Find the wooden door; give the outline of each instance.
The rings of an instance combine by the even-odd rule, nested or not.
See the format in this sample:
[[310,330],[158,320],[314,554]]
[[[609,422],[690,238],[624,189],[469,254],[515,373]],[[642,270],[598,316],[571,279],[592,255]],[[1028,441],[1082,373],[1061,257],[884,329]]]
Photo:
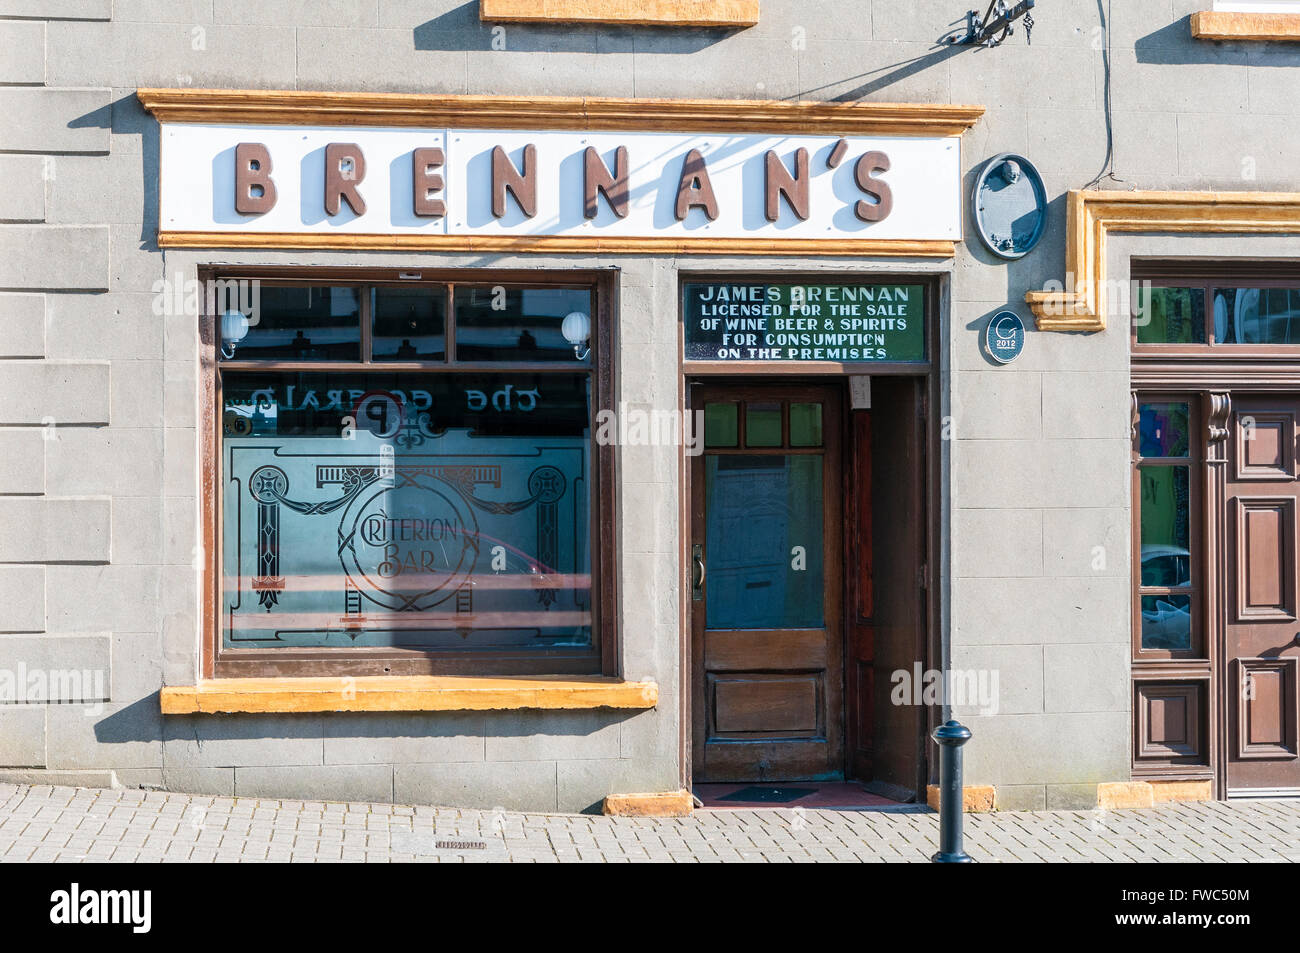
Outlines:
[[693,764],[696,781],[764,781],[843,778],[842,477],[840,468],[841,388],[833,386],[695,386],[691,406],[705,413],[704,453],[692,459],[691,559]]
[[1226,568],[1224,712],[1227,720],[1226,755],[1228,796],[1269,793],[1300,793],[1300,758],[1297,749],[1297,666],[1300,662],[1300,621],[1297,617],[1297,513],[1300,484],[1297,471],[1297,422],[1300,418],[1300,399],[1290,395],[1247,397],[1233,394],[1225,494],[1227,535],[1221,564]]

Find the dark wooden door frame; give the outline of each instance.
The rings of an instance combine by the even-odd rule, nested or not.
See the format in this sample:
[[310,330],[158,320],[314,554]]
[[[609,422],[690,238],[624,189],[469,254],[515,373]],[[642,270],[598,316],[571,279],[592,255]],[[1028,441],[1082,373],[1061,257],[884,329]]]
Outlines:
[[[922,423],[924,459],[920,468],[921,485],[917,491],[924,517],[920,534],[924,544],[919,574],[924,603],[915,649],[924,668],[938,667],[942,664],[941,635],[939,631],[940,599],[935,584],[937,555],[942,553],[941,509],[938,501],[940,464],[936,443],[940,429],[933,420],[934,390],[938,385],[938,375],[915,372]],[[693,782],[693,751],[695,670],[691,591],[691,554],[694,489],[691,460],[684,452],[681,457],[681,544],[679,593],[681,601],[680,688],[682,783],[688,790]],[[922,797],[927,783],[936,783],[937,759],[930,754],[929,733],[942,721],[942,710],[932,707],[926,709],[923,729],[917,736],[917,775],[914,788]],[[744,375],[733,378],[683,376],[682,400],[685,413],[696,409],[691,400],[693,385],[741,384],[751,386],[789,386],[789,379],[781,376],[767,378]],[[830,373],[815,380],[822,385],[842,382],[845,391],[840,430],[843,449],[841,471],[847,472],[851,433],[851,413],[845,373]],[[845,581],[847,560],[840,575],[841,597],[841,626],[847,625],[848,590]],[[846,743],[844,750],[846,777],[851,775],[851,754]],[[845,635],[843,651],[849,650]]]
[[[936,418],[941,403],[938,349],[949,319],[942,287],[946,274],[880,273],[846,271],[806,272],[761,271],[682,271],[677,276],[678,407],[684,415],[691,412],[690,384],[712,380],[745,381],[764,380],[777,381],[793,372],[815,381],[845,381],[852,375],[920,377],[924,459],[921,495],[924,505],[924,561],[919,570],[925,598],[923,631],[918,634],[917,654],[925,668],[941,667],[946,660],[943,652],[942,613],[948,597],[938,586],[940,560],[948,557],[943,542],[948,523],[942,497],[942,465],[939,442],[944,423]],[[926,363],[802,366],[784,371],[776,363],[761,376],[719,363],[685,362],[684,337],[680,330],[681,310],[680,286],[687,281],[712,279],[729,280],[740,279],[779,282],[795,281],[922,284],[925,288]],[[691,687],[693,683],[690,577],[690,509],[691,503],[690,458],[682,451],[678,461],[679,558],[678,749],[681,785],[689,791],[693,783]],[[916,740],[918,750],[916,782],[917,798],[923,798],[927,783],[937,783],[938,760],[928,736],[941,722],[944,712],[933,706],[925,714],[925,727]],[[851,415],[846,400],[845,425]]]

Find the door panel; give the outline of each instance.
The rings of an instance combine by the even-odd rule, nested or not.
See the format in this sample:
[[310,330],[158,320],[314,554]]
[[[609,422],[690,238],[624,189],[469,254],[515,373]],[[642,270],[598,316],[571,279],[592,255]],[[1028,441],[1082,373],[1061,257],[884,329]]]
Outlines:
[[846,455],[849,459],[845,495],[848,505],[846,516],[846,597],[848,601],[846,616],[846,685],[848,768],[852,778],[867,780],[874,778],[875,688],[872,504],[872,410],[854,408],[850,413],[850,442]]
[[1238,687],[1238,730],[1236,736],[1235,757],[1240,760],[1293,761],[1296,757],[1296,658],[1252,659],[1239,658],[1235,660],[1237,671],[1234,681]]
[[787,780],[842,777],[843,771],[843,661],[841,588],[840,395],[839,387],[695,386],[690,405],[705,412],[705,452],[692,460],[692,555],[693,765],[697,781]]
[[715,732],[718,736],[756,733],[801,735],[814,738],[821,729],[819,696],[822,690],[820,675],[806,676],[769,676],[753,674],[741,675],[713,676],[714,692]]
[[1300,399],[1289,395],[1250,397],[1234,395],[1227,485],[1227,616],[1225,630],[1226,679],[1224,709],[1228,721],[1227,770],[1229,795],[1269,789],[1300,789],[1300,759],[1296,743],[1297,707],[1296,668],[1300,653],[1300,622],[1297,618],[1297,500],[1300,484],[1296,470],[1296,419],[1300,412]]

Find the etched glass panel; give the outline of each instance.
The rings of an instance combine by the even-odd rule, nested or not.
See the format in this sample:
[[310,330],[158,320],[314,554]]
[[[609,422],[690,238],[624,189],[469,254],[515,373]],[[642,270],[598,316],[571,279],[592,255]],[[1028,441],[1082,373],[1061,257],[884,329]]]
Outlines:
[[395,646],[449,652],[590,647],[591,609],[589,382],[586,374],[475,373],[434,375],[318,372],[289,374],[227,372],[223,378],[223,637],[226,648]]

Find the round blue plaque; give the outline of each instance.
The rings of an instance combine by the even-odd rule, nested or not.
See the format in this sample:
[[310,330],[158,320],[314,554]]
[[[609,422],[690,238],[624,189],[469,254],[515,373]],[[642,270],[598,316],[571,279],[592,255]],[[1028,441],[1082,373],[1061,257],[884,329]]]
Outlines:
[[973,214],[977,231],[985,245],[996,255],[1005,259],[1020,259],[1037,244],[1045,231],[1047,215],[1047,196],[1040,174],[1025,157],[1009,153],[995,156],[987,162],[975,182],[972,197]]
[[1000,311],[990,320],[986,329],[985,338],[986,349],[992,359],[1002,364],[1008,364],[1016,359],[1022,352],[1025,341],[1025,327],[1019,316],[1012,311]]

